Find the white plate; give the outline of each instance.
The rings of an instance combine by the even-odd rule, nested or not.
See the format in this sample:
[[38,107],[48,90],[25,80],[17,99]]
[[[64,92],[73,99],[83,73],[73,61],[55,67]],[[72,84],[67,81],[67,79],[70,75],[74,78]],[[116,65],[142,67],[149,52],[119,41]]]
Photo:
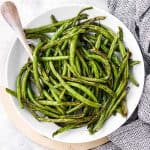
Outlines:
[[[107,16],[107,19],[101,22],[116,31],[118,30],[118,26],[121,26],[123,28],[124,36],[124,40],[127,47],[131,50],[132,54],[132,58],[136,60],[140,60],[141,62],[140,64],[135,66],[133,70],[134,75],[140,85],[139,87],[136,87],[131,84],[129,84],[130,88],[129,92],[127,96],[128,116],[125,118],[118,114],[116,116],[112,116],[109,120],[107,120],[103,127],[98,132],[93,135],[90,135],[85,127],[68,131],[59,135],[54,138],[51,137],[51,134],[59,127],[53,123],[47,123],[39,122],[25,109],[20,109],[17,101],[15,97],[10,96],[10,97],[13,101],[15,106],[15,110],[13,111],[17,111],[22,117],[26,122],[28,124],[33,128],[40,134],[49,138],[59,141],[69,143],[80,143],[87,142],[99,139],[105,136],[106,136],[114,131],[126,122],[126,121],[131,115],[135,109],[138,104],[143,90],[144,82],[144,65],[142,55],[138,45],[135,39],[131,33],[125,26],[123,23],[113,16],[107,12],[104,12],[106,11],[99,9],[95,8],[92,10],[87,11],[87,12],[91,17],[98,16],[98,15]],[[26,53],[21,45],[18,40],[16,40],[10,52],[7,63],[7,76],[6,78],[8,87],[14,89],[15,89],[15,80],[18,73],[20,69],[26,61],[27,59],[27,55]],[[28,26],[29,27],[33,27],[41,25],[49,24],[49,20],[50,14],[54,14],[59,20],[69,18],[75,16],[79,10],[85,7],[86,6],[76,5],[73,5],[69,6],[65,6],[53,9],[52,9],[44,14],[33,20]]]

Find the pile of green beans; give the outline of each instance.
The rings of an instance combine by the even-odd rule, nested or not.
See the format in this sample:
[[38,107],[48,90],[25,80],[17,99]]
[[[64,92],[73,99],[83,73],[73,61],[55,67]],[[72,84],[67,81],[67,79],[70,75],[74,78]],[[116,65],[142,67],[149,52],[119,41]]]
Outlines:
[[132,74],[132,67],[140,62],[131,59],[131,53],[128,48],[124,45],[123,38],[123,32],[120,26],[117,33],[116,33],[106,26],[101,23],[107,17],[101,16],[89,18],[85,11],[93,8],[90,7],[83,9],[74,17],[66,20],[58,21],[54,15],[51,15],[51,24],[46,25],[35,28],[25,29],[26,38],[39,41],[37,45],[31,45],[33,57],[33,62],[29,59],[20,71],[17,77],[16,86],[16,91],[6,88],[6,91],[17,98],[21,108],[25,108],[29,110],[37,120],[45,122],[54,122],[60,127],[57,131],[53,133],[53,136],[68,130],[81,127],[85,125],[91,134],[92,134],[98,131],[109,117],[116,113],[119,113],[123,116],[127,116],[128,112],[126,102],[126,96],[128,92],[128,83],[129,79],[136,87],[138,83]]

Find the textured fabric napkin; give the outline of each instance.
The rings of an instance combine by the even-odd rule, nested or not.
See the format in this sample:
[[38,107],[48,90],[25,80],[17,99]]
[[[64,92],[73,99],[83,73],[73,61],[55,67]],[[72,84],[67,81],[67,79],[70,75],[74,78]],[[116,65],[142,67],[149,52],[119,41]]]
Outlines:
[[127,124],[121,127],[116,131],[110,135],[108,137],[111,142],[108,143],[102,146],[95,148],[95,150],[150,150],[150,74],[149,76],[150,70],[150,0],[107,0],[107,3],[111,13],[121,20],[129,29],[134,35],[136,38],[141,48],[143,55],[145,63],[146,78],[144,90],[138,107],[138,111],[134,113],[134,114],[127,123]]

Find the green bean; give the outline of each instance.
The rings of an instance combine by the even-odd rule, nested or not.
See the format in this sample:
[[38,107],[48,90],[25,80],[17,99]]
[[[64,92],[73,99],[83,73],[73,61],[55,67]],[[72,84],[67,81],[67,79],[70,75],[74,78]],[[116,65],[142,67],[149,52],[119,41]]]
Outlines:
[[[67,71],[67,76],[70,77],[71,77],[71,73],[69,68]],[[67,65],[67,67],[68,67],[68,66]]]
[[52,24],[53,24],[58,22],[55,16],[52,14],[50,17]]
[[104,64],[105,66],[105,70],[107,74],[104,78],[98,79],[100,80],[96,79],[98,80],[96,81],[94,78],[90,80],[92,81],[99,82],[104,82],[109,79],[111,72],[110,64],[109,63],[107,59],[102,57],[102,54],[101,56],[99,55],[89,54],[88,57],[98,61]]
[[102,77],[103,73],[103,69],[102,68],[96,60],[95,63],[99,72],[99,77]]
[[[81,76],[81,65],[78,57],[75,57],[75,66],[77,70],[77,71]],[[62,75],[63,75],[63,74],[62,73]]]
[[50,101],[54,101],[52,97],[50,96],[46,90],[43,90],[43,95]]
[[82,9],[79,11],[77,16],[80,16],[84,11],[89,10],[94,8],[91,6],[88,7],[86,7]]
[[[73,21],[75,18],[76,17],[69,19],[68,19],[61,21],[58,22],[53,24],[50,24],[39,27],[29,29],[25,29],[25,33],[43,33],[52,32],[56,31],[57,27],[58,27],[65,23],[69,21]],[[83,14],[81,16],[80,14],[79,20],[84,19],[88,18],[87,17],[87,15]]]
[[[120,66],[121,63],[120,60],[117,55],[112,54],[112,59],[113,63],[114,63],[118,66]],[[101,45],[101,49],[107,54],[108,54],[109,50],[105,45]]]
[[122,57],[125,57],[126,51],[123,43],[121,43],[123,42],[119,40],[118,42],[119,44],[119,49]]
[[54,132],[53,133],[52,135],[53,137],[63,132],[67,131],[76,127],[76,125],[74,124],[70,125],[68,125],[60,128]]
[[49,78],[47,74],[43,65],[41,64],[39,64],[40,71],[40,75],[44,77],[43,78],[47,81],[49,81]]
[[16,87],[17,85],[16,90],[17,97],[20,107],[23,108],[24,107],[21,97],[22,97],[21,88],[21,83],[22,75],[28,66],[29,64],[28,63],[24,65],[23,68],[22,67],[17,77],[17,83]]
[[[57,95],[60,95],[60,90],[59,92],[56,88],[55,90],[53,86],[50,82],[46,81],[43,77],[41,77],[42,81],[50,88],[48,89],[52,89]],[[57,83],[56,82],[56,84],[57,84]]]
[[89,110],[92,109],[87,106],[85,106],[83,110],[84,116],[88,116],[89,114]]
[[106,46],[108,44],[109,40],[107,39],[105,39],[103,45]]
[[39,57],[38,59],[41,61],[52,61],[65,60],[69,59],[69,56],[55,56],[51,57]]
[[[52,42],[56,40],[68,26],[69,24],[69,22],[67,22],[61,26],[57,31],[52,38],[53,39],[49,42]],[[49,50],[46,52],[46,56],[49,56],[50,55],[51,47],[52,46],[49,46]],[[49,70],[49,63],[47,63],[47,67]],[[56,59],[56,58],[55,57],[55,59]],[[59,59],[60,59],[60,58],[59,57]]]
[[42,109],[38,107],[34,107],[35,110],[40,112],[44,114],[45,115],[49,116],[50,117],[59,118],[59,115],[51,112],[44,109]]
[[80,29],[74,33],[67,35],[62,38],[58,40],[50,41],[43,47],[43,50],[48,49],[46,48],[52,47],[56,45],[59,45],[66,40],[72,38],[74,36],[80,34],[78,33],[82,33],[86,31],[84,29]]
[[81,55],[79,51],[76,51],[76,55],[77,55],[79,59],[82,64],[82,65],[86,72],[87,74],[89,72],[88,67],[84,59]]
[[81,103],[77,102],[61,102],[49,101],[45,100],[42,100],[38,101],[38,102],[43,105],[57,106],[75,106]]
[[[52,95],[57,102],[61,102],[61,100],[58,95],[60,94],[58,90],[57,92],[56,88],[55,90],[52,85],[46,81],[43,80],[49,87],[50,90]],[[65,108],[61,107],[62,108],[58,107],[57,106],[57,110],[60,112],[62,113],[60,114],[64,114],[64,110],[63,109]]]
[[83,38],[91,47],[94,47],[95,42],[94,44],[93,40],[88,39],[85,35]]
[[17,93],[14,91],[8,88],[5,88],[6,92],[10,94],[15,97],[17,97]]
[[50,37],[45,34],[40,34],[30,33],[26,35],[26,38],[29,39],[41,39],[42,41],[49,40],[50,40]]
[[67,72],[67,64],[65,63],[63,67],[63,70],[62,75],[65,76]]
[[[88,39],[90,39],[92,42],[95,43],[95,41],[97,41],[96,35],[92,35],[91,33],[89,33],[91,31],[89,30],[89,32],[86,32],[84,36],[86,36]],[[88,31],[88,30],[87,30]],[[103,36],[102,37],[103,37]]]
[[65,41],[64,42],[61,48],[62,51],[65,50],[66,46],[67,48],[68,41],[67,40]]
[[49,117],[55,118],[66,119],[82,119],[84,116],[84,114],[80,114],[70,115],[63,115],[57,116],[59,115],[48,111],[44,109],[42,109],[36,106],[31,103],[30,103],[27,105],[31,108],[29,109],[40,112]]
[[127,106],[126,99],[125,99],[121,101],[121,107],[123,116],[127,116],[128,112]]
[[117,110],[115,111],[123,116],[125,115],[123,114],[121,106],[117,106],[119,107],[116,109]]
[[94,126],[90,132],[92,133],[90,134],[92,134],[97,131],[101,128],[104,122],[103,119],[104,121],[105,113],[101,113],[100,117],[98,121]]
[[104,16],[96,16],[96,17],[88,19],[87,20],[82,22],[81,24],[86,24],[89,23],[87,24],[94,23],[96,21],[98,21],[106,19],[106,17]]
[[55,88],[54,90],[51,86],[50,90],[54,98],[57,102],[61,102],[61,100],[57,94],[56,95]]
[[81,119],[74,119],[70,118],[64,119],[65,118],[59,119],[55,119],[47,118],[43,118],[39,117],[38,120],[40,121],[49,122],[62,123],[70,123],[68,124],[72,123],[76,123],[76,122],[80,123],[84,123],[89,121],[92,117],[93,116],[89,116]]
[[[124,73],[123,78],[118,87],[116,90],[116,97],[113,98],[110,105],[109,106],[108,110],[106,114],[106,116],[107,116],[109,112],[109,108],[110,110],[113,106],[116,100],[116,99],[120,94],[126,85],[127,84],[128,74],[128,69],[127,71],[128,67],[126,67]],[[127,63],[127,65],[128,65],[128,64]]]
[[83,91],[85,91],[83,92],[89,96],[89,97],[93,99],[93,101],[97,102],[97,99],[89,89],[82,85],[78,83],[71,82],[67,82],[68,84],[74,87],[76,87],[82,90]]
[[100,24],[101,28],[105,28],[103,29],[107,30],[108,33],[114,38],[116,35],[117,34],[108,27],[102,24]]
[[98,32],[107,38],[111,41],[113,40],[113,38],[111,34],[105,29],[101,27],[93,25],[84,25],[83,28],[87,28]]
[[75,55],[76,48],[78,37],[78,35],[77,35],[73,37],[71,41],[70,48],[70,65],[73,67],[75,67],[74,63]]
[[[51,84],[55,84],[53,85],[57,84],[57,81],[53,78],[51,77],[53,76],[49,77],[51,82],[53,83]],[[48,84],[47,83],[47,85],[48,85]]]
[[78,74],[79,81],[83,82],[81,81],[85,82],[84,81],[92,82],[101,83],[105,83],[106,81],[107,79],[108,81],[109,76],[105,76],[104,78],[100,78],[100,79],[90,77],[80,76]]
[[35,106],[39,107],[39,109],[47,110],[48,111],[58,114],[58,113],[55,109],[50,107],[44,106],[40,104],[34,99],[31,89],[31,88],[28,84],[27,89],[28,96],[32,103],[36,105]]
[[112,63],[111,66],[112,64],[112,68],[115,80],[117,79],[118,75],[118,71],[115,65]]
[[99,97],[99,88],[97,86],[95,89],[95,96],[98,97]]
[[100,112],[96,114],[95,115],[88,123],[88,129],[91,134],[93,133],[93,130],[94,124],[97,120],[100,115]]
[[85,117],[84,116],[84,114],[82,113],[78,113],[80,114],[73,114],[61,116],[61,118],[68,118],[77,119]]
[[32,108],[30,108],[29,102],[27,105],[29,111],[33,116],[34,118],[38,120],[38,116],[39,117],[35,109],[34,111]]
[[64,81],[56,71],[54,67],[52,62],[50,62],[50,66],[53,73],[58,79],[62,84],[67,91],[74,97],[77,99],[78,99],[82,102],[92,107],[99,108],[100,106],[101,105],[95,102],[93,102],[87,99],[78,93],[74,90],[68,85],[64,82]]
[[123,31],[121,27],[119,27],[119,37],[122,42],[123,40]]
[[123,91],[123,92],[116,102],[114,106],[113,104],[113,106],[109,112],[108,117],[110,117],[113,112],[117,107],[120,103],[125,97],[127,93],[127,91]]
[[82,108],[84,105],[83,103],[80,104],[70,109],[66,112],[66,114],[70,114]]
[[73,65],[73,67],[68,64],[67,63],[67,67],[69,71],[70,72],[74,75],[78,75],[79,77],[79,75],[75,67]]
[[46,25],[42,27],[32,28],[26,29],[23,31],[27,34],[31,34],[36,33],[38,34],[39,33],[43,33],[54,32],[58,29],[56,28],[59,24],[60,26],[60,23],[57,23],[58,25],[57,24],[55,28],[55,26],[50,24],[51,25]]
[[101,89],[110,95],[114,97],[115,95],[115,93],[109,88],[107,88],[109,87],[102,84],[98,84],[97,86],[100,90]]
[[33,55],[33,74],[35,81],[37,87],[39,91],[40,94],[42,90],[42,88],[40,82],[38,70],[38,59],[37,54],[39,50],[40,50],[43,45],[42,41],[41,43],[38,44],[35,49]]
[[[99,72],[97,67],[94,61],[90,61],[93,72],[96,78],[99,78]],[[95,89],[95,94],[97,98],[99,94],[99,88],[97,86]]]
[[99,34],[97,38],[97,40],[95,44],[95,48],[98,50],[100,47],[101,46],[102,34]]
[[77,21],[80,17],[80,16],[83,12],[87,10],[92,9],[92,7],[87,7],[79,11],[79,13],[78,13],[76,18],[75,18],[73,22],[73,25],[74,27]]
[[40,100],[46,98],[42,95],[43,96],[36,96],[35,99],[38,100]]
[[22,89],[21,87],[22,97],[24,99],[26,99],[26,94],[27,82],[29,75],[30,71],[27,67],[27,69],[22,80]]
[[62,99],[63,99],[64,95],[66,91],[66,89],[63,89],[61,93],[60,94],[59,98]]
[[60,27],[55,33],[52,38],[52,41],[57,39],[63,32],[68,26],[69,26],[70,22],[66,22],[66,23],[60,26]]
[[132,83],[136,86],[137,86],[138,88],[139,84],[131,73],[129,73],[129,78]]
[[113,53],[115,48],[115,46],[118,40],[118,35],[117,35],[112,42],[110,49],[108,53],[108,58],[111,59]]
[[129,60],[129,66],[132,67],[135,65],[140,63],[140,61],[131,60],[130,62]]
[[[49,74],[50,71],[49,62],[45,62],[45,68],[47,73]],[[46,57],[50,57],[49,56],[52,51],[52,50],[51,46],[48,50],[47,48],[46,54],[45,52]]]
[[98,87],[98,88],[103,90],[109,94],[113,96],[115,95],[113,91],[109,88],[108,87],[108,86],[98,83],[99,84],[91,82],[83,80],[79,80],[76,78],[68,78],[67,76],[67,78],[63,76],[64,79],[71,81],[73,81],[85,84],[92,86]]
[[96,78],[99,78],[99,72],[95,63],[92,59],[90,62],[94,73]]
[[128,62],[129,54],[127,54],[122,63],[119,69],[118,74],[115,81],[114,86],[114,91],[116,89],[117,85],[118,82],[123,71],[126,65],[127,62],[128,64],[127,60]]

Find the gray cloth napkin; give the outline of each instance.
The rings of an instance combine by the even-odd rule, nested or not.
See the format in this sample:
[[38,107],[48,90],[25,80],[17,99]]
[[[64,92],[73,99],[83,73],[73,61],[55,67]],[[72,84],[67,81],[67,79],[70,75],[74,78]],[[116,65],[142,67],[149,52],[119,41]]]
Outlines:
[[[146,78],[145,83],[145,87],[138,107],[138,111],[134,113],[127,123],[127,124],[121,127],[116,131],[110,135],[108,137],[111,142],[108,143],[104,145],[96,147],[95,150],[150,150],[150,74],[149,76],[150,70],[150,0],[107,0],[107,3],[111,13],[121,20],[135,36],[141,48],[143,55],[145,63]],[[135,116],[138,115],[137,117]]]

